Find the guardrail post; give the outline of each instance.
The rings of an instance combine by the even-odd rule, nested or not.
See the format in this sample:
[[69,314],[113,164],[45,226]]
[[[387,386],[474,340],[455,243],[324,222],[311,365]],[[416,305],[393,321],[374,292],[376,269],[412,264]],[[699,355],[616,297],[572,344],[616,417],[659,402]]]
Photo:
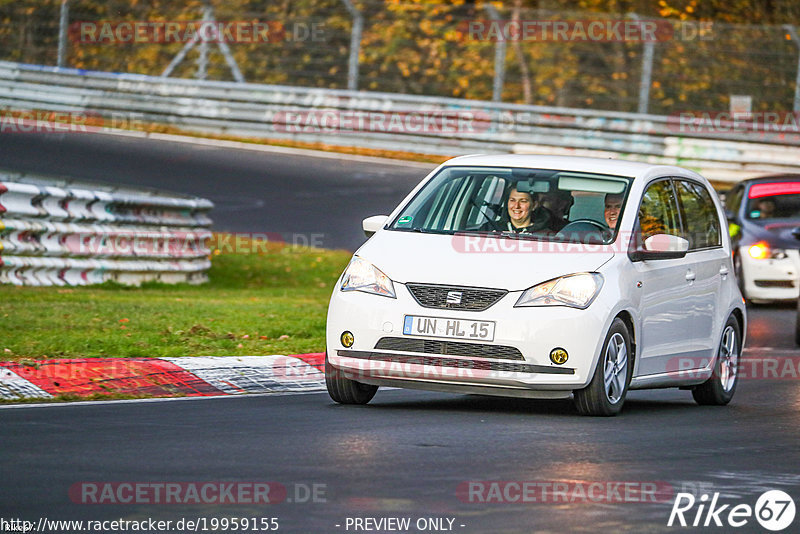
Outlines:
[[795,83],[795,90],[793,102],[793,110],[795,113],[800,112],[800,39],[798,38],[798,34],[795,27],[791,25],[784,25],[784,27],[789,33],[793,42],[798,50],[798,64]]
[[351,38],[348,71],[348,90],[358,90],[359,66],[359,59],[363,28],[363,16],[354,5],[351,0],[341,0],[353,18],[353,25],[351,33]]
[[[497,102],[502,101],[502,92],[504,84],[505,72],[506,48],[506,40],[500,37],[495,44],[494,70],[493,89],[492,101]],[[499,22],[502,20],[498,11],[493,5],[487,4],[485,7],[491,19]]]
[[67,43],[68,24],[69,16],[69,0],[62,0],[60,10],[59,36],[58,43],[57,68],[63,68],[65,63]]

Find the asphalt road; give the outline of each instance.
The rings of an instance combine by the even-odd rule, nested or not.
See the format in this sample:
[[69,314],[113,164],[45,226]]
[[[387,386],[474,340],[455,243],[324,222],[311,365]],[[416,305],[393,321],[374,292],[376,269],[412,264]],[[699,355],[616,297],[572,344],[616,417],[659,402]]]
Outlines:
[[[283,532],[355,532],[345,527],[348,518],[453,518],[455,532],[666,532],[678,529],[666,527],[675,491],[721,492],[720,504],[753,504],[766,489],[780,489],[800,498],[799,450],[800,387],[797,379],[779,381],[743,380],[731,405],[724,407],[695,406],[689,393],[675,390],[632,393],[621,417],[609,419],[579,417],[569,401],[511,400],[394,390],[381,391],[368,407],[337,406],[324,394],[268,396],[226,399],[0,409],[3,474],[0,489],[0,517],[99,520],[146,518],[175,521],[181,518],[277,517]],[[318,502],[285,502],[269,505],[76,504],[68,498],[70,486],[83,482],[215,482],[278,482],[287,488],[289,499],[304,498],[316,484]],[[653,502],[470,503],[457,491],[470,481],[536,481],[651,482],[669,490]],[[765,532],[753,521],[739,532]]]
[[118,185],[143,186],[209,198],[217,205],[211,214],[215,230],[234,232],[279,233],[285,241],[302,245],[355,250],[365,239],[360,222],[370,215],[387,214],[435,165],[370,163],[334,158],[316,158],[285,154],[226,149],[207,146],[106,135],[78,134],[0,134],[0,169],[96,181]]
[[[569,401],[524,401],[394,390],[380,391],[369,407],[336,406],[325,394],[0,408],[0,519],[51,520],[178,519],[221,519],[235,517],[278,518],[281,532],[389,532],[346,527],[355,518],[411,518],[452,518],[451,531],[468,533],[505,532],[668,532],[688,529],[666,526],[676,492],[686,490],[699,496],[720,493],[719,505],[755,504],[759,495],[770,489],[783,489],[800,504],[800,376],[784,375],[784,379],[750,378],[741,380],[734,400],[728,407],[699,407],[688,392],[673,390],[632,392],[620,418],[580,418]],[[356,247],[362,238],[357,225],[363,216],[388,211],[425,172],[399,167],[104,138],[0,136],[1,167],[153,186],[210,197],[220,205],[215,215],[219,229],[239,231],[320,232],[328,236],[325,246]],[[82,504],[71,501],[69,490],[82,482],[105,483],[277,482],[288,490],[287,501],[269,505],[139,504]],[[619,482],[654,483],[667,492],[655,496],[656,502],[587,502],[575,496],[526,503],[465,502],[464,484],[489,481],[600,482],[611,488]],[[746,357],[773,356],[793,358],[795,370],[800,353],[793,345],[795,309],[784,307],[751,308]],[[736,532],[767,532],[753,518]],[[309,502],[307,489],[317,487],[317,498]],[[729,526],[695,530],[734,531]],[[800,517],[784,532],[797,531]],[[699,508],[685,514],[690,524]],[[411,532],[449,531],[411,528]]]

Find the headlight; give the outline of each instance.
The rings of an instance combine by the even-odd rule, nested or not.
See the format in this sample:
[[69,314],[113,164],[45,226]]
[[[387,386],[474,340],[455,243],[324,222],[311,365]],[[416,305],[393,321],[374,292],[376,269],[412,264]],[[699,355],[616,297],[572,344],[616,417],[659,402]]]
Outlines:
[[396,296],[392,281],[381,271],[370,263],[356,256],[354,256],[345,271],[342,280],[340,291],[360,291],[395,298]]
[[553,306],[569,306],[583,309],[588,307],[598,294],[603,284],[603,277],[598,273],[579,273],[565,276],[534,286],[524,291],[514,307]]
[[748,248],[748,253],[751,258],[756,259],[785,259],[787,256],[786,251],[782,249],[771,249],[767,243],[762,241],[753,245]]

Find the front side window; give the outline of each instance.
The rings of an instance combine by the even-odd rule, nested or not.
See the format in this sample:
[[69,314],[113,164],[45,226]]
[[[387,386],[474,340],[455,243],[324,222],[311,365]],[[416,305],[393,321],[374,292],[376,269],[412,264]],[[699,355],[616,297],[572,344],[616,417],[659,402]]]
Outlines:
[[684,237],[689,241],[689,250],[702,249],[721,245],[721,236],[719,220],[716,208],[710,195],[705,187],[697,183],[683,180],[675,181],[676,187],[682,210],[681,211],[684,223],[685,231]]
[[677,203],[673,188],[670,180],[661,180],[650,185],[645,192],[639,209],[637,227],[637,235],[642,243],[648,238],[657,234],[667,234],[682,237],[681,226]]
[[511,237],[611,243],[616,235],[617,226],[631,182],[630,178],[562,170],[481,167],[446,167],[434,176],[402,210],[398,217],[388,226],[391,230],[449,234],[465,232]]

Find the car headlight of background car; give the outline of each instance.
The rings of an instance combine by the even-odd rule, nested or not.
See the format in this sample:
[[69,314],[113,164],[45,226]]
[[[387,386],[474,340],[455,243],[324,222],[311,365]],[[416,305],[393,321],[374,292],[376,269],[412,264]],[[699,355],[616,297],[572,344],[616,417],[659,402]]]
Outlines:
[[359,291],[388,297],[392,298],[396,298],[392,280],[376,267],[370,263],[356,256],[354,256],[346,269],[342,278],[342,282],[340,288],[341,291]]
[[598,294],[603,284],[603,277],[598,273],[578,273],[557,278],[537,285],[525,290],[516,303],[514,307],[555,306],[568,306],[583,309],[587,308]]
[[787,258],[786,250],[782,249],[771,249],[768,243],[762,241],[748,247],[748,255],[754,259],[782,259]]

